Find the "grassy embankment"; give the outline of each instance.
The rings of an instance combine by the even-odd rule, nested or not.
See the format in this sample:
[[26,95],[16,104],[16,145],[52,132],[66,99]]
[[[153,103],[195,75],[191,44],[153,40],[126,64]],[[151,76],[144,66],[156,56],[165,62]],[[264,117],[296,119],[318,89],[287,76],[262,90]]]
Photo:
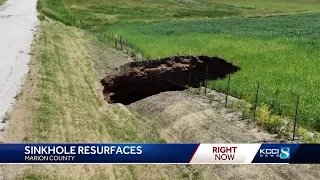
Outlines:
[[[74,18],[84,20],[84,23],[93,25],[112,24],[116,25],[99,26],[108,31],[123,35],[131,41],[138,49],[143,50],[146,56],[155,57],[163,57],[178,54],[199,54],[219,56],[241,67],[241,71],[232,77],[231,92],[233,96],[244,98],[252,102],[257,80],[261,85],[260,102],[269,105],[273,113],[292,116],[294,112],[294,106],[297,95],[301,96],[299,123],[305,127],[320,130],[319,90],[319,77],[315,74],[319,71],[318,50],[318,14],[308,14],[262,18],[229,18],[176,22],[142,23],[136,22],[167,21],[186,19],[197,19],[207,17],[238,16],[251,15],[263,15],[281,13],[315,11],[319,11],[319,2],[311,0],[307,1],[257,1],[249,0],[240,3],[234,0],[223,1],[225,4],[218,0],[214,2],[210,1],[158,1],[146,0],[142,3],[138,1],[86,1],[54,0],[43,0],[44,11],[52,13],[52,16],[63,21],[74,21],[67,16],[71,14]],[[220,81],[214,87],[224,91],[226,82]]]
[[[24,88],[18,97],[19,101],[13,110],[7,135],[8,142],[116,142],[159,142],[157,143],[165,142],[161,138],[156,129],[158,126],[155,121],[148,121],[137,114],[133,115],[120,106],[106,104],[100,92],[99,77],[94,68],[94,62],[91,58],[76,29],[68,27],[59,22],[54,22],[45,20],[41,22],[40,31],[36,39],[35,50],[31,53],[35,54],[30,65],[30,72]],[[3,167],[12,173],[4,174],[8,171],[3,171],[3,176],[8,175],[8,179],[25,169],[24,176],[25,179],[103,179],[107,178],[114,179],[118,177],[126,178],[132,178],[136,177],[137,170],[142,172],[143,166],[89,166],[85,165],[67,166],[59,166],[55,165],[51,166],[38,166],[27,166],[17,169],[13,173],[9,166]]]

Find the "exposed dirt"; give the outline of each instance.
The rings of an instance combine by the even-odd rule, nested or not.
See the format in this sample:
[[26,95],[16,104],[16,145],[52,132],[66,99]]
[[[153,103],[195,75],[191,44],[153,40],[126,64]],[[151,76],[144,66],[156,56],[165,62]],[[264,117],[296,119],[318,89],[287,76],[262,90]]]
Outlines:
[[[230,110],[223,108],[223,106],[225,99],[225,95],[217,92],[208,90],[208,95],[211,95],[211,100],[199,95],[193,94],[187,91],[171,91],[165,92],[152,96],[131,104],[129,108],[134,110],[151,118],[158,121],[160,125],[158,130],[167,142],[176,142],[227,143],[237,143],[260,142],[279,141],[275,136],[265,132],[253,124],[248,124],[246,120],[242,117],[240,110]],[[229,103],[236,102],[239,100],[229,97]]]
[[193,87],[200,87],[201,84],[204,84],[206,79],[210,80],[219,78],[223,78],[227,75],[237,71],[241,68],[232,65],[224,60],[216,57],[198,56],[180,56],[176,57],[171,57],[158,60],[152,60],[136,62],[131,62],[117,68],[110,72],[101,82],[104,87],[103,93],[104,93],[107,101],[112,103],[117,102],[124,104],[129,104],[149,96],[162,92],[167,91],[182,90],[186,88],[186,86]]
[[[151,96],[128,106],[131,110],[136,111],[148,117],[157,123],[158,131],[162,139],[169,143],[185,143],[189,142],[200,143],[260,143],[264,142],[283,143],[292,143],[285,140],[277,139],[275,135],[270,134],[260,129],[258,125],[251,123],[244,119],[241,112],[235,109],[231,110],[222,107],[224,103],[225,95],[214,91],[208,91],[212,98],[210,100],[202,96],[192,94],[186,91],[163,92],[157,95]],[[191,179],[233,179],[237,180],[242,179],[319,179],[320,175],[320,165],[224,165],[193,165],[191,166],[180,166],[187,177],[191,177]],[[172,174],[174,171],[173,166],[150,166],[142,168],[138,166],[138,174],[139,178],[150,177],[156,172],[159,178],[158,179],[165,177],[167,173]],[[230,97],[230,102],[237,102],[237,99]]]

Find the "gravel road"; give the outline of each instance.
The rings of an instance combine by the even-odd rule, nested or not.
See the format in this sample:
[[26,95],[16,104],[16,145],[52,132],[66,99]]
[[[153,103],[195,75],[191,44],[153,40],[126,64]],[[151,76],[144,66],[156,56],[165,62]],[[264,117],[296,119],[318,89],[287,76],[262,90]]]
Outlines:
[[0,77],[0,120],[1,122],[0,127],[2,131],[5,125],[2,121],[5,112],[9,111],[15,101],[14,97],[17,95],[24,81],[24,78],[28,72],[28,64],[30,60],[30,56],[29,54],[34,32],[37,25],[37,12],[36,8],[37,0],[8,0],[6,4],[0,7]]

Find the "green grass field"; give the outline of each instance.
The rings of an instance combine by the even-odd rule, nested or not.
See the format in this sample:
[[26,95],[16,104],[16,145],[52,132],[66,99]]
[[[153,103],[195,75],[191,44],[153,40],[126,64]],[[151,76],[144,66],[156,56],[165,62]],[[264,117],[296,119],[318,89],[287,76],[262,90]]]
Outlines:
[[319,8],[320,2],[317,0],[289,0],[291,1],[285,0],[240,0],[242,1],[236,0],[215,0],[213,1],[223,3],[230,4],[236,6],[245,6],[255,8],[265,9],[269,9],[281,11],[318,11],[320,7]]
[[290,1],[282,0],[278,1],[272,0],[259,1],[253,0],[240,1],[234,0],[229,0],[225,1],[219,0],[129,0],[131,1],[125,0],[40,0],[44,7],[42,10],[47,14],[57,17],[61,20],[66,18],[71,13],[75,18],[83,20],[87,24],[101,25],[108,24],[119,24],[143,22],[168,21],[223,17],[238,16],[257,16],[284,13],[291,13],[311,11],[319,11],[320,1],[308,0],[304,1],[300,0]]
[[[320,69],[319,52],[319,20],[320,16],[317,12],[320,6],[320,1],[310,0],[281,1],[269,0],[261,1],[249,0],[243,1],[229,0],[225,1],[219,0],[212,1],[206,0],[163,0],[159,1],[151,0],[116,1],[112,0],[92,0],[88,1],[80,0],[42,0],[42,11],[49,16],[70,24],[76,20],[83,20],[85,24],[98,25],[101,29],[123,35],[147,56],[153,58],[170,56],[178,54],[183,55],[203,55],[218,56],[241,67],[241,71],[232,76],[231,83],[231,94],[253,102],[257,81],[261,84],[259,102],[268,104],[275,114],[292,116],[297,95],[301,96],[299,115],[299,123],[305,127],[320,130],[320,99],[319,95],[320,79],[318,73]],[[211,82],[210,86],[223,91],[226,85],[226,80]],[[277,14],[289,14],[291,15],[271,16]]]

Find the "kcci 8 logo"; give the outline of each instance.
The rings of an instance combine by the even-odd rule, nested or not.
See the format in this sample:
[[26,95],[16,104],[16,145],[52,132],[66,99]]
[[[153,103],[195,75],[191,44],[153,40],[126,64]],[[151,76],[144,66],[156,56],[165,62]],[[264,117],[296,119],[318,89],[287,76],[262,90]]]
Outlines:
[[276,148],[272,148],[260,149],[260,157],[268,157],[272,158],[276,157],[282,159],[290,159],[290,147],[282,147],[278,149]]

